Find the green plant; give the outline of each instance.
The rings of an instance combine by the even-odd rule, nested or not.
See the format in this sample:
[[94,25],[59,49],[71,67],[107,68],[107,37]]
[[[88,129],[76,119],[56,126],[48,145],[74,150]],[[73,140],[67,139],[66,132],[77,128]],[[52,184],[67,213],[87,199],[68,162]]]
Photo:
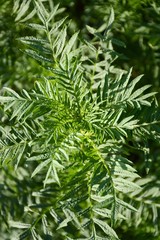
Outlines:
[[[94,239],[119,239],[117,234],[121,228],[125,233],[127,226],[133,226],[136,218],[136,225],[143,226],[147,216],[149,225],[146,232],[155,237],[158,233],[159,200],[160,196],[158,189],[159,179],[153,176],[143,177],[144,172],[135,165],[133,157],[138,151],[140,161],[144,158],[145,170],[151,169],[150,153],[149,145],[150,141],[159,141],[160,137],[159,118],[159,108],[153,92],[149,93],[144,92],[151,86],[136,87],[142,76],[132,79],[131,77],[132,69],[127,72],[114,66],[114,62],[117,58],[117,53],[113,50],[112,42],[122,44],[111,37],[110,31],[114,20],[114,13],[112,9],[107,23],[97,30],[87,25],[88,30],[94,37],[91,43],[83,39],[79,39],[79,32],[75,32],[70,38],[67,34],[71,27],[71,22],[64,18],[56,20],[57,15],[62,12],[58,5],[45,5],[46,1],[34,0],[35,10],[40,22],[26,24],[31,28],[42,32],[37,36],[26,36],[19,39],[25,46],[21,49],[31,57],[38,61],[43,69],[42,77],[37,78],[34,89],[30,91],[23,90],[20,94],[10,88],[4,88],[4,94],[0,96],[2,115],[0,129],[1,133],[0,148],[1,170],[1,191],[0,195],[1,213],[1,234],[4,239],[8,239],[8,235],[13,236],[13,239]],[[137,171],[143,176],[141,180]],[[152,227],[154,222],[156,228]],[[154,190],[154,197],[151,196]]]

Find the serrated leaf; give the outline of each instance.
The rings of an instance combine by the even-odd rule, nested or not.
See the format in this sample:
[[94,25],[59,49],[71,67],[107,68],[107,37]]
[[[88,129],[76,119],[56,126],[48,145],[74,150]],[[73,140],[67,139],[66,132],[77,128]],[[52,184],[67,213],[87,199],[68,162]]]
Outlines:
[[47,41],[42,38],[38,38],[31,36],[26,36],[24,37],[18,38],[18,40],[20,40],[22,42],[30,44],[33,43],[37,43],[41,44],[45,43],[45,44],[49,42]]
[[30,23],[26,25],[33,29],[39,30],[43,30],[43,31],[47,29],[43,26],[44,25],[34,23]]
[[6,149],[5,146],[5,144],[1,149],[0,154],[1,160],[1,164],[5,165],[6,164],[10,161],[10,157],[12,153],[12,148],[10,148]]
[[113,124],[113,131],[114,129],[117,131],[114,131],[115,137],[117,135],[119,139],[119,136],[123,136],[127,137],[127,132],[123,129],[119,127],[116,125],[114,126]]
[[30,49],[27,49],[23,51],[27,54],[28,54],[28,55],[36,60],[40,61],[41,62],[53,63],[53,60],[45,57],[44,56],[39,54],[35,51]]
[[44,160],[49,158],[50,154],[48,153],[44,153],[30,157],[27,158],[27,161],[31,161]]
[[135,99],[139,96],[147,89],[151,87],[151,85],[147,85],[145,86],[144,86],[136,90],[129,98],[129,100],[131,100]]
[[130,116],[125,118],[119,123],[118,122],[118,127],[123,128],[129,129],[133,129],[138,122],[138,120],[134,120],[130,121],[134,116]]
[[20,5],[20,0],[16,0],[18,1],[14,1],[13,12],[14,13],[16,13]]
[[137,212],[137,209],[132,206],[132,205],[128,203],[123,201],[124,200],[118,199],[117,198],[117,203],[122,206],[131,210]]
[[60,169],[64,169],[64,166],[57,161],[56,160],[52,160],[53,167],[54,165],[55,167]]
[[110,218],[111,216],[111,210],[110,210],[106,208],[93,208],[93,211],[99,215],[105,217]]
[[81,227],[80,223],[75,213],[72,211],[68,209],[65,210],[65,214],[68,218],[68,216],[71,217],[72,221],[74,221],[74,224],[75,222],[78,227],[79,229]]
[[[0,97],[0,102],[3,103],[14,101],[16,98],[15,97],[1,96]],[[14,104],[13,102],[12,105]]]
[[114,21],[114,11],[112,7],[111,9],[110,16],[109,17],[107,25],[107,30],[106,28],[105,34],[107,34],[107,33],[112,27],[112,25]]
[[51,159],[49,159],[45,160],[45,161],[40,163],[33,172],[31,176],[32,179],[37,173],[38,173],[51,162]]
[[42,22],[44,25],[45,27],[46,20],[49,14],[48,13],[46,9],[43,5],[42,2],[41,2],[38,0],[34,2],[36,3],[35,4],[37,9],[37,13],[39,17],[39,18]]
[[[97,50],[94,45],[89,42],[85,40],[83,40],[85,44],[86,46],[87,44],[87,48],[85,45],[85,49],[88,48],[94,52],[95,54],[97,51]],[[87,58],[88,60],[88,57]]]
[[[23,1],[20,6],[19,11],[18,9],[17,15],[15,19],[15,21],[17,21],[21,19],[22,17],[22,15],[23,17],[29,8],[31,0],[23,0]],[[14,10],[16,9],[17,11],[17,5]]]
[[22,23],[28,21],[30,19],[36,14],[36,10],[34,8],[28,15],[19,21],[20,22]]
[[130,68],[127,73],[126,75],[125,73],[125,77],[124,75],[121,81],[123,81],[123,85],[122,86],[124,87],[121,87],[125,89],[126,92],[127,90],[128,85],[132,72],[133,68]]
[[55,7],[54,5],[54,8],[50,14],[49,13],[47,20],[46,21],[47,25],[53,18],[56,14],[59,7],[59,5],[58,3]]
[[53,23],[52,27],[50,31],[50,34],[54,34],[63,24],[67,18],[68,17],[65,17],[60,20],[54,23]]
[[31,100],[31,98],[28,92],[24,89],[22,89],[22,91],[26,97],[30,100]]
[[65,45],[67,34],[67,28],[66,27],[62,30],[61,31],[57,38],[56,47],[56,57],[57,57],[61,54],[63,49]]
[[[4,135],[5,138],[9,139],[12,143],[16,144],[17,143],[14,137],[11,133],[6,130],[8,129],[6,129],[1,126],[0,125],[0,130]],[[10,145],[10,147],[11,147],[11,146]]]
[[40,236],[35,230],[35,228],[31,228],[31,232],[33,240],[38,240],[36,239],[41,240],[42,240]]
[[53,172],[54,174],[54,178],[56,182],[57,182],[60,187],[61,185],[57,172],[57,170],[53,164],[52,165]]
[[138,185],[133,182],[129,181],[129,180],[118,177],[114,178],[114,180],[115,188],[119,191],[125,193],[131,192],[136,190],[141,187],[138,186]]
[[113,174],[116,175],[117,175],[123,178],[125,177],[129,177],[135,179],[135,178],[139,178],[139,175],[137,173],[128,171],[124,169],[119,168],[121,167],[116,167],[116,165],[113,170]]
[[13,95],[18,99],[23,99],[19,94],[12,89],[7,87],[4,87],[5,91],[6,90]]
[[67,226],[70,221],[72,220],[71,217],[68,216],[67,218],[60,223],[57,229],[58,230]]
[[143,76],[144,75],[140,75],[138,76],[134,79],[132,81],[126,88],[126,90],[124,94],[123,99],[125,99],[125,100],[130,98],[130,94],[131,95],[134,88],[136,84],[140,81]]
[[112,202],[113,200],[113,196],[108,194],[105,196],[101,196],[93,194],[91,196],[92,199],[100,203],[105,201]]
[[27,101],[21,101],[17,103],[15,103],[15,109],[14,109],[12,114],[10,118],[11,121],[14,117],[18,117],[19,113],[20,113],[23,111],[21,110],[25,108],[25,111],[23,112],[26,112],[26,110],[28,103]]
[[60,219],[57,214],[54,210],[53,207],[50,211],[51,216],[55,219],[56,223],[59,223]]
[[12,227],[22,229],[27,229],[31,227],[31,224],[27,224],[15,221],[9,221],[9,225]]
[[105,222],[96,218],[93,218],[94,223],[96,223],[103,231],[105,233],[109,236],[113,237],[117,239],[118,239],[118,237],[115,231]]
[[79,32],[79,31],[73,34],[73,35],[69,40],[64,49],[62,53],[62,57],[67,54],[69,54],[77,39]]
[[127,117],[122,120],[122,121],[118,123],[119,126],[123,126],[124,125],[131,120],[134,116],[134,115]]
[[47,184],[48,182],[49,184],[49,178],[52,172],[53,168],[52,169],[52,165],[51,163],[48,169],[47,173],[45,177],[45,179],[43,183],[44,185],[44,189]]
[[22,157],[26,147],[26,143],[24,142],[23,144],[19,144],[18,154],[17,155],[15,167],[15,171],[17,169],[20,161]]
[[143,101],[145,99],[155,95],[156,94],[158,93],[156,92],[150,92],[152,93],[145,94],[140,97],[141,98],[136,98],[137,101]]
[[66,159],[68,161],[69,160],[69,156],[67,154],[65,150],[59,147],[58,150],[59,148],[59,150]]

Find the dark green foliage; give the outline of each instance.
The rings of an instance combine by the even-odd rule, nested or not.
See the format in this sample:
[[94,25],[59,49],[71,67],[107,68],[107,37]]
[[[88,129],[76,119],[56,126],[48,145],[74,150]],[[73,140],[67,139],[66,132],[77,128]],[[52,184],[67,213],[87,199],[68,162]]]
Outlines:
[[[63,9],[49,1],[34,0],[21,2],[15,1],[14,9],[17,21],[26,23],[27,27],[34,30],[34,34],[19,38],[22,53],[35,60],[34,65],[38,72],[38,76],[34,83],[34,88],[29,91],[23,89],[20,93],[5,86],[0,97],[2,115],[0,128],[1,136],[0,143],[1,181],[0,206],[1,214],[0,218],[1,238],[6,239],[10,236],[14,239],[31,239],[35,240],[44,239],[96,239],[127,239],[131,228],[135,229],[137,238],[142,240],[144,233],[152,239],[158,239],[159,231],[159,209],[160,205],[159,180],[159,174],[154,174],[153,167],[159,168],[159,159],[155,155],[155,163],[151,157],[150,143],[158,144],[160,137],[160,121],[159,106],[155,97],[156,92],[148,92],[150,85],[140,85],[142,75],[132,78],[132,68],[127,71],[115,66],[119,54],[114,49],[114,44],[125,45],[113,37],[111,31],[114,20],[114,12],[112,8],[107,22],[97,29],[87,25],[90,41],[86,40],[79,31],[73,30],[72,23],[65,16],[61,17]],[[138,156],[135,160],[134,156]]]

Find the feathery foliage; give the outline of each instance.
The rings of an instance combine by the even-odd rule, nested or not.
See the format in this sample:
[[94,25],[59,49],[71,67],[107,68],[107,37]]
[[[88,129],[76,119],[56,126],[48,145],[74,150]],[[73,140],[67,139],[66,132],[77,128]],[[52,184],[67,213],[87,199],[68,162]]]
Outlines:
[[[27,23],[27,27],[38,31],[37,35],[21,37],[22,51],[30,57],[36,60],[43,73],[35,82],[34,88],[29,91],[23,89],[20,94],[8,87],[4,87],[0,100],[2,104],[3,114],[0,128],[1,136],[0,145],[1,179],[7,177],[1,187],[1,196],[0,200],[1,208],[1,227],[4,240],[7,235],[7,230],[16,239],[93,239],[97,240],[104,239],[119,239],[117,230],[120,225],[143,225],[144,218],[149,215],[149,220],[157,226],[154,234],[158,234],[159,201],[160,197],[158,189],[159,179],[140,178],[139,170],[135,166],[131,155],[139,151],[144,156],[146,172],[150,170],[151,164],[149,156],[149,142],[160,140],[160,131],[159,124],[160,118],[158,105],[155,99],[155,92],[148,93],[149,84],[138,88],[142,75],[132,79],[132,68],[127,72],[114,66],[114,62],[119,55],[114,51],[112,43],[122,44],[117,40],[113,39],[110,33],[114,19],[114,12],[111,8],[110,16],[107,23],[97,30],[87,25],[87,29],[93,36],[92,43],[79,37],[79,32],[74,32],[70,37],[71,23],[66,17],[60,18],[63,9],[49,1],[33,0],[34,6],[32,11],[27,14],[31,1],[15,1],[14,10],[17,14],[16,21]],[[39,20],[35,23],[30,20],[36,15]]]

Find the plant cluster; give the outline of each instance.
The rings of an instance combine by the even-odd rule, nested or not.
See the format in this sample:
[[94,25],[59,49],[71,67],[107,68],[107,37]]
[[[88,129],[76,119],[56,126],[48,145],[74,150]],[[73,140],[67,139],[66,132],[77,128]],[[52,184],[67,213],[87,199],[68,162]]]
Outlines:
[[122,42],[114,38],[111,31],[114,20],[114,12],[112,8],[107,22],[97,29],[90,26],[85,27],[92,37],[91,41],[86,40],[78,31],[74,31],[73,23],[66,16],[60,17],[65,10],[51,1],[42,1],[38,0],[21,2],[16,0],[14,7],[17,21],[22,22],[30,29],[30,35],[19,37],[21,51],[29,57],[37,61],[34,65],[37,74],[33,89],[17,91],[7,86],[3,88],[0,98],[1,105],[0,146],[1,179],[0,206],[1,213],[0,217],[1,239],[31,239],[35,240],[48,239],[93,239],[97,240],[108,239],[127,239],[127,233],[131,227],[137,229],[137,240],[147,236],[151,239],[158,239],[159,230],[160,200],[159,186],[160,182],[158,174],[159,169],[158,158],[153,164],[152,153],[149,145],[154,142],[158,144],[160,137],[160,115],[159,106],[155,96],[156,92],[148,92],[150,85],[139,86],[142,75],[132,78],[132,68],[127,71],[116,66],[115,62],[120,55],[114,50],[114,45],[121,46]]

